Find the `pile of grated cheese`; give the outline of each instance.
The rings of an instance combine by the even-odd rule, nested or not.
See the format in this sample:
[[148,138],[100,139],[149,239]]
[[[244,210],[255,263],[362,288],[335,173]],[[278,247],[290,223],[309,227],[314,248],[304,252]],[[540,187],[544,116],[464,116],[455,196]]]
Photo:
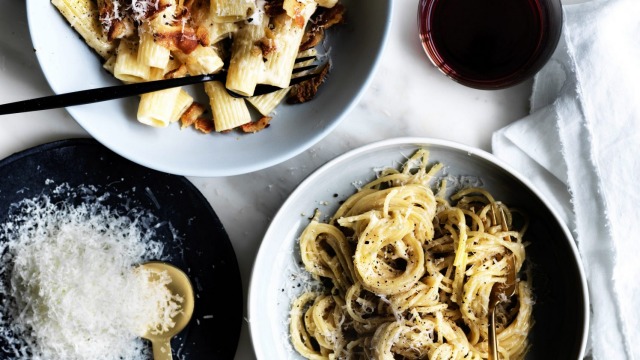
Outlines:
[[166,273],[151,278],[147,272],[135,270],[135,265],[150,259],[162,259],[162,243],[152,240],[153,230],[141,225],[148,222],[148,218],[140,221],[118,214],[98,201],[75,206],[62,202],[53,202],[46,195],[16,204],[16,209],[5,224],[0,225],[0,277],[0,337],[4,353],[16,359],[114,359],[149,359],[148,346],[138,337],[150,327],[159,329],[173,325],[171,318],[179,311],[180,299],[172,295],[166,286],[171,280]]

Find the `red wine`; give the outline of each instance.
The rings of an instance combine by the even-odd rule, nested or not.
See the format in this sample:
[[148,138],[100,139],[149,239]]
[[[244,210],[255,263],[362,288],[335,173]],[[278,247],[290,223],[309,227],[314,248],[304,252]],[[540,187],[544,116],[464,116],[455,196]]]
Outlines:
[[469,86],[486,89],[501,88],[516,84],[530,77],[541,68],[551,55],[557,44],[560,35],[562,20],[561,6],[558,0],[421,0],[418,17],[423,46],[433,63],[443,72],[455,80]]

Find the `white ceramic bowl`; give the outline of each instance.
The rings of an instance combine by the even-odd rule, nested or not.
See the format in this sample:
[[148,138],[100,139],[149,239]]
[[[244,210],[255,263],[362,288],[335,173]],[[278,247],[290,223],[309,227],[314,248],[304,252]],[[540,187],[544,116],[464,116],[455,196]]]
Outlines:
[[536,301],[534,308],[535,326],[530,336],[532,348],[526,359],[562,359],[581,360],[585,350],[589,317],[589,304],[586,281],[581,261],[572,236],[566,226],[541,195],[528,181],[486,152],[450,142],[423,138],[399,138],[376,143],[353,150],[329,162],[304,180],[290,196],[275,216],[264,237],[255,262],[249,290],[248,311],[251,336],[258,359],[302,359],[290,345],[288,334],[288,315],[291,302],[304,288],[304,269],[300,265],[300,258],[296,251],[296,241],[317,207],[325,215],[331,215],[343,200],[356,191],[353,182],[365,183],[375,177],[374,169],[402,164],[410,154],[422,147],[430,150],[430,161],[443,163],[445,167],[441,174],[447,176],[449,187],[479,185],[491,192],[494,197],[527,213],[531,222],[525,238],[532,243],[527,249],[528,258],[535,264],[533,284]]
[[[330,30],[327,44],[330,48],[333,68],[329,78],[313,101],[300,105],[280,107],[269,128],[256,134],[229,133],[204,135],[192,129],[180,131],[178,124],[162,129],[151,128],[136,122],[137,100],[133,98],[67,108],[69,112],[90,135],[115,152],[130,160],[156,170],[174,174],[196,176],[226,176],[247,173],[278,164],[304,151],[328,134],[357,102],[371,78],[383,48],[391,20],[392,0],[365,1],[361,0],[342,0],[347,9],[347,24]],[[29,25],[34,48],[44,74],[54,92],[60,93],[120,84],[117,80],[101,68],[101,62],[50,3],[39,0],[26,0]]]

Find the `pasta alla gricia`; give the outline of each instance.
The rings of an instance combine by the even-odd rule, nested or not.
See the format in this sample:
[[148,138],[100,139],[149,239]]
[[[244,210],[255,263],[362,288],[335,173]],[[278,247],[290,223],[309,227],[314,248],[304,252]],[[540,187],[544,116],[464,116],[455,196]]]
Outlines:
[[[287,97],[295,63],[299,54],[316,47],[306,46],[304,38],[322,38],[325,29],[343,21],[344,7],[334,0],[291,0],[279,1],[244,0],[51,0],[53,4],[92,49],[104,59],[103,68],[125,83],[226,72],[225,89],[246,96],[253,96],[257,84],[275,85],[283,90],[272,96],[217,103],[217,95],[211,96],[211,91],[204,91],[209,98],[211,112],[197,122],[205,120],[219,133],[238,128],[249,133],[243,125],[252,122],[259,125],[266,117],[273,118],[276,107]],[[151,111],[147,105],[150,101],[159,99],[158,95],[141,97],[145,100],[138,105],[137,119],[140,123],[156,127],[167,127],[175,117],[175,107],[167,105]],[[316,90],[307,92],[303,101],[310,101],[315,95]],[[216,119],[216,114],[224,114],[222,119]],[[326,15],[328,7],[335,10]],[[226,109],[220,109],[230,104],[234,105]],[[239,119],[230,122],[228,117]],[[313,22],[314,17],[323,21]],[[248,119],[246,113],[253,113]],[[246,127],[253,129],[265,127]]]
[[[464,188],[447,197],[447,178],[441,179],[435,194],[436,177],[442,168],[441,164],[429,165],[427,151],[422,149],[409,158],[400,169],[384,168],[376,179],[364,185],[341,205],[326,223],[321,222],[317,212],[299,238],[300,255],[306,271],[327,286],[304,292],[292,302],[289,327],[292,345],[299,354],[308,359],[488,359],[488,309],[489,295],[494,284],[506,282],[509,269],[508,257],[512,257],[519,275],[515,295],[510,298],[504,296],[496,311],[499,351],[502,359],[523,359],[529,348],[528,334],[533,326],[532,312],[533,300],[531,277],[526,262],[524,235],[528,221],[524,214],[503,204],[482,188]],[[505,213],[506,230],[497,216],[500,212]]]

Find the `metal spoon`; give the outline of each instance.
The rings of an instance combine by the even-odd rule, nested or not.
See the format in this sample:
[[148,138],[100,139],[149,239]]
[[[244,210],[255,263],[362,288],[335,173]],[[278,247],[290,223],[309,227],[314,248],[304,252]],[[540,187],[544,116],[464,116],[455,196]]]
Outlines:
[[[489,348],[488,357],[489,360],[499,360],[497,351],[498,347],[498,343],[496,334],[495,311],[497,306],[504,297],[509,298],[515,294],[516,286],[516,268],[514,254],[509,254],[507,257],[507,277],[505,283],[495,283],[491,289],[489,301],[489,320],[488,343]],[[508,231],[507,222],[504,213],[500,208],[500,220],[503,231]],[[511,241],[510,236],[508,240]]]
[[151,270],[152,274],[166,271],[172,280],[167,286],[170,291],[174,294],[180,295],[183,299],[181,305],[182,311],[173,318],[175,325],[167,331],[159,334],[154,334],[149,330],[140,336],[152,342],[153,354],[154,360],[173,360],[170,341],[170,339],[184,329],[189,322],[193,313],[194,307],[194,292],[190,281],[186,274],[178,268],[170,264],[163,262],[150,262],[140,265],[144,269]]

